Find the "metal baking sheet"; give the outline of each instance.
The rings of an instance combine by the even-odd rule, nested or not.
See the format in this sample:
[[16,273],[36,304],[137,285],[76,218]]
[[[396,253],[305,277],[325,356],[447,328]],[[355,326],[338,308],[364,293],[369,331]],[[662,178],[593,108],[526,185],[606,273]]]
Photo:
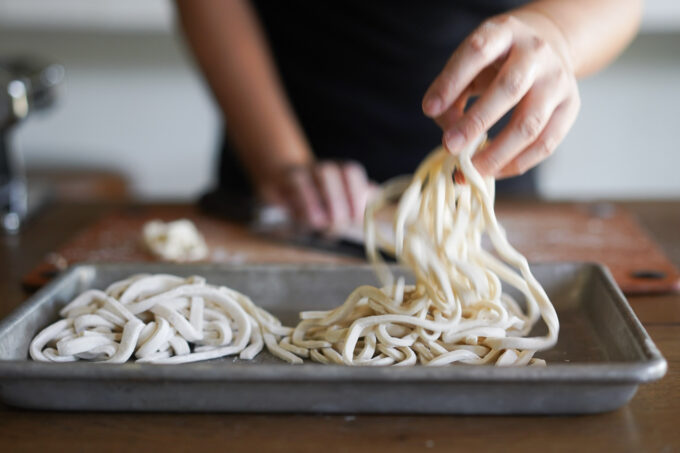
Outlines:
[[[536,354],[548,361],[548,367],[504,367],[457,365],[442,367],[350,367],[313,364],[289,365],[263,351],[253,362],[231,358],[181,365],[69,363],[40,363],[29,360],[27,352],[30,341],[40,329],[57,319],[57,311],[75,295],[89,288],[102,288],[110,283],[138,272],[163,272],[181,275],[204,275],[212,284],[224,284],[250,295],[255,302],[281,318],[287,324],[293,324],[299,310],[329,308],[340,304],[357,285],[376,282],[369,266],[305,265],[184,265],[130,264],[78,264],[32,297],[0,324],[0,398],[8,405],[27,408],[55,410],[291,412],[340,413],[562,414],[603,412],[620,407],[632,398],[639,384],[662,378],[667,365],[605,268],[595,264],[563,263],[532,265],[533,270],[555,304],[561,323],[559,342],[553,349]],[[533,335],[546,331],[542,322],[537,325]]]

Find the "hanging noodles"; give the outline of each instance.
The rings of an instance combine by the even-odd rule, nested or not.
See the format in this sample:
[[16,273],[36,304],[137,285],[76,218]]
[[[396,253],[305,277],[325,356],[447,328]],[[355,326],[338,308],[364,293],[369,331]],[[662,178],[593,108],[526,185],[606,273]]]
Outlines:
[[[300,322],[290,336],[279,345],[301,357],[309,357],[316,362],[355,365],[444,365],[452,363],[511,365],[546,364],[543,360],[533,358],[534,351],[549,348],[555,344],[559,328],[557,315],[545,292],[530,271],[527,260],[510,245],[494,214],[494,184],[492,179],[484,180],[471,163],[471,156],[483,138],[465,150],[457,158],[442,149],[436,150],[420,166],[405,190],[403,181],[387,183],[376,201],[368,207],[365,216],[365,239],[368,256],[383,287],[362,286],[353,291],[343,305],[330,311],[302,312]],[[402,195],[394,219],[394,244],[378,236],[374,215],[396,195]],[[377,252],[377,244],[393,253],[415,274],[415,285],[405,285],[404,278],[395,279]],[[526,314],[512,297],[502,292],[501,281],[518,289],[525,297],[527,309]],[[549,329],[544,337],[527,337],[540,315]],[[483,249],[481,243],[484,232],[488,235],[501,260]],[[456,184],[451,176],[457,170],[465,176],[466,184]]]
[[[183,278],[169,275],[137,275],[111,285],[105,290],[87,290],[61,310],[62,319],[41,331],[31,343],[29,353],[34,360],[65,362],[79,359],[121,363],[134,356],[138,362],[185,363],[238,354],[241,359],[252,359],[266,346],[273,355],[291,363],[302,363],[304,357],[318,362],[354,365],[444,365],[452,363],[511,365],[544,364],[543,360],[532,358],[535,351],[553,346],[560,328],[554,308],[530,270],[526,259],[510,246],[493,213],[493,180],[484,181],[469,159],[477,143],[455,158],[442,150],[435,151],[420,165],[408,187],[401,180],[386,185],[376,201],[367,208],[365,219],[365,240],[368,255],[383,287],[361,286],[352,292],[343,305],[329,311],[309,311],[300,313],[301,321],[294,329],[283,326],[275,317],[257,306],[246,296],[228,288],[208,285],[202,277]],[[401,194],[394,221],[394,243],[377,234],[375,212]],[[403,278],[395,279],[377,252],[377,245],[392,251],[415,275],[415,285],[406,285]],[[502,291],[501,281],[520,290],[526,301],[526,314],[516,301]],[[526,337],[541,316],[549,329],[546,337]],[[502,261],[481,248],[482,234],[487,233]],[[456,184],[451,176],[456,169],[465,176],[467,184]]]

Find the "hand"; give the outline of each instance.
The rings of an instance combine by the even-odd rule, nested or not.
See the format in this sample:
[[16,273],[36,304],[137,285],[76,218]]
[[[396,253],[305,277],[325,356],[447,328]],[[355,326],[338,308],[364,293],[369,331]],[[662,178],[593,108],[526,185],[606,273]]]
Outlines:
[[363,166],[356,162],[321,161],[308,166],[295,166],[282,171],[276,178],[259,191],[266,201],[284,204],[300,226],[316,230],[338,230],[351,225],[363,222],[364,210],[372,188]]
[[[549,20],[536,13],[528,13],[523,16],[504,15],[489,19],[474,31],[458,48],[428,89],[423,100],[423,111],[437,122],[443,130],[443,145],[453,154],[460,152],[465,146],[484,133],[514,106],[514,111],[509,123],[488,146],[473,157],[473,162],[482,175],[500,178],[522,174],[553,153],[556,147],[563,139],[574,122],[580,106],[580,101],[575,76],[570,64],[565,39]],[[480,97],[465,110],[470,96]]]

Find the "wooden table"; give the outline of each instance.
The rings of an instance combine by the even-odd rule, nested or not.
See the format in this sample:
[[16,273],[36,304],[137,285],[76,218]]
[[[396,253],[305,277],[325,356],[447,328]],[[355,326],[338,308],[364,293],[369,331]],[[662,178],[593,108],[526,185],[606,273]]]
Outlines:
[[[630,302],[638,316],[668,361],[668,373],[660,382],[641,386],[631,403],[617,411],[600,415],[548,417],[424,416],[365,416],[201,414],[68,413],[36,412],[0,407],[0,452],[27,451],[120,451],[125,448],[153,451],[169,450],[192,451],[227,448],[231,451],[349,451],[353,452],[372,451],[516,451],[539,450],[556,451],[667,452],[680,451],[680,294],[630,298]],[[0,237],[0,317],[4,317],[28,296],[20,288],[20,279],[49,252],[111,207],[88,205],[53,205],[32,221],[20,235],[13,237]],[[680,201],[624,203],[625,207],[635,214],[676,264],[680,264]]]

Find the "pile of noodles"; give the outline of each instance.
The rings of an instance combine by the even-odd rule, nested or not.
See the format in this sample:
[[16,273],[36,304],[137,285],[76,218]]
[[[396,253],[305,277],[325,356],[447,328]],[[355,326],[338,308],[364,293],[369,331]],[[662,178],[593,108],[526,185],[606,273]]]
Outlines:
[[[34,360],[61,361],[88,360],[119,363],[132,359],[155,363],[186,363],[238,354],[241,359],[252,359],[266,346],[272,354],[291,363],[300,363],[307,358],[320,363],[354,365],[444,365],[453,363],[511,365],[546,364],[532,355],[555,344],[560,326],[556,313],[544,290],[531,273],[527,260],[510,245],[494,214],[494,180],[482,178],[470,161],[477,143],[455,157],[439,148],[422,163],[410,181],[399,180],[386,184],[377,199],[367,208],[365,219],[366,250],[383,287],[361,286],[355,289],[341,306],[329,311],[308,311],[300,313],[301,321],[294,327],[283,326],[274,316],[254,304],[247,296],[229,288],[210,285],[201,277],[184,278],[170,275],[136,275],[101,290],[87,290],[61,310],[62,319],[42,330],[31,343],[30,354]],[[382,237],[378,232],[375,214],[395,198],[400,197],[394,218],[393,238]],[[395,278],[380,257],[378,248],[389,250],[412,272],[416,282],[407,285],[403,277]],[[540,317],[548,328],[546,336],[528,336]],[[504,291],[505,286],[515,287],[524,297],[524,307]],[[482,248],[482,236],[488,235],[497,257]],[[456,170],[463,175],[466,183],[457,183],[452,176]]]

